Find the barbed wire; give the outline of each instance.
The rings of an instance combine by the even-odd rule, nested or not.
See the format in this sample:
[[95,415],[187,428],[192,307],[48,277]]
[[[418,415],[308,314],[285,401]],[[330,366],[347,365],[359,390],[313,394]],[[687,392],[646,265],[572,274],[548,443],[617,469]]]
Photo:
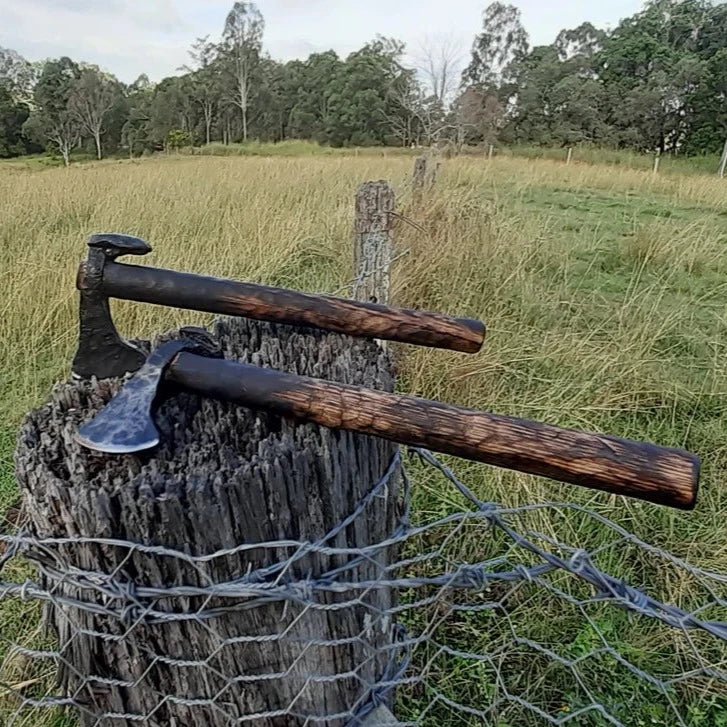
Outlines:
[[[179,715],[194,715],[189,724],[287,724],[366,725],[382,704],[394,712],[398,725],[515,724],[639,725],[643,724],[720,725],[727,721],[727,597],[727,575],[701,568],[645,542],[602,515],[568,502],[508,507],[480,500],[444,463],[426,450],[412,449],[413,466],[430,469],[462,497],[467,507],[416,523],[405,509],[388,539],[360,549],[332,545],[383,494],[400,467],[398,455],[374,487],[335,528],[314,542],[287,540],[242,544],[212,553],[194,554],[112,538],[35,538],[26,530],[0,536],[0,617],[6,619],[26,602],[45,605],[63,627],[48,637],[32,627],[24,641],[0,635],[0,717],[3,725],[55,724],[44,717],[66,710],[82,725],[171,725]],[[133,556],[156,561],[175,560],[195,570],[199,583],[155,584],[135,580],[126,566]],[[263,655],[274,646],[290,651],[290,662],[265,672],[264,662],[238,673],[226,672],[220,652],[254,648]],[[600,567],[597,560],[628,548],[633,560],[652,560],[652,587],[639,586]],[[127,646],[136,662],[117,672],[95,672],[93,660],[79,658],[79,643],[92,650]],[[166,653],[163,629],[174,627],[217,637],[216,651],[198,655],[191,646]],[[575,517],[601,528],[601,544],[591,550],[569,545],[558,533],[558,522],[567,520],[572,531]],[[214,580],[211,566],[220,559],[245,561],[250,551],[272,555],[262,567],[244,569],[234,579]],[[243,697],[260,684],[295,686],[295,697],[287,703],[258,705]],[[126,553],[109,572],[87,566],[83,555],[89,546]],[[245,628],[259,609],[281,606],[280,628],[263,634]],[[658,580],[667,567],[679,575],[679,603],[664,600]],[[298,573],[311,553],[330,556],[337,565],[322,573]],[[359,634],[339,639],[331,623],[344,616],[358,619]],[[334,685],[351,696],[346,708],[330,707],[319,696]],[[343,654],[355,644],[360,659],[339,670],[331,654]],[[375,566],[373,577],[360,579],[362,563]],[[372,594],[390,593],[386,608]],[[157,692],[161,683],[175,687],[166,693]],[[365,675],[375,665],[379,670],[373,680]],[[105,693],[123,695],[117,705]],[[297,669],[305,653],[306,672]],[[619,679],[632,694],[625,698]]]

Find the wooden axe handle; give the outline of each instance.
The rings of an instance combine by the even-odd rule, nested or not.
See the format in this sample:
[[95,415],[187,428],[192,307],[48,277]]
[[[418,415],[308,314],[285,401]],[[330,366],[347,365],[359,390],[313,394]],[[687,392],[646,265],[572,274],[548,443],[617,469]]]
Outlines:
[[471,353],[479,352],[485,336],[485,326],[481,321],[422,311],[394,308],[370,302],[362,302],[328,296],[314,295],[291,290],[170,270],[111,262],[105,266],[100,290],[109,297],[295,325],[303,325],[355,336],[375,338]]
[[414,397],[393,394],[275,371],[237,362],[215,360],[184,352],[179,354],[167,370],[167,377],[180,385],[208,396],[313,422],[334,429],[343,429],[377,436],[403,444],[423,447],[461,457],[569,483],[684,509],[691,509],[695,505],[699,474],[699,458],[686,451],[597,434],[566,429],[531,421],[463,408]]

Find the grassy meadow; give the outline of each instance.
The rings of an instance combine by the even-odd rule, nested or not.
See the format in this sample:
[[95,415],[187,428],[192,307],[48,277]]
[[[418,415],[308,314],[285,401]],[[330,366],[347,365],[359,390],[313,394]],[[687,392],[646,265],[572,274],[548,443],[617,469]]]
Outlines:
[[[397,347],[401,391],[488,410],[691,449],[704,459],[698,508],[689,514],[460,461],[452,465],[481,499],[508,505],[570,500],[599,511],[639,537],[702,568],[727,573],[727,208],[727,180],[696,174],[659,174],[621,166],[499,156],[491,161],[473,156],[444,160],[436,189],[422,205],[414,207],[409,188],[413,161],[408,154],[337,154],[323,155],[180,156],[84,164],[65,169],[30,169],[18,164],[0,165],[0,362],[0,518],[18,499],[11,466],[15,431],[24,413],[47,397],[53,382],[66,377],[75,344],[77,301],[73,278],[89,232],[118,231],[141,236],[154,245],[148,263],[317,292],[344,291],[352,275],[353,196],[358,185],[368,179],[389,179],[398,197],[397,244],[402,255],[394,272],[393,298],[397,304],[481,318],[488,322],[488,340],[479,356]],[[664,675],[666,661],[685,674],[701,660],[725,670],[724,656],[669,629],[598,606],[594,616],[523,589],[507,621],[522,638],[562,649],[573,658],[598,650],[603,641],[648,673]],[[593,667],[592,694],[625,724],[727,725],[727,700],[717,685],[653,687],[609,658]],[[557,521],[540,511],[527,522],[538,531],[599,553],[599,566],[689,610],[711,598],[698,580],[621,539],[607,549],[608,530],[577,514]],[[571,671],[532,657],[521,644],[507,653],[519,672],[506,676],[509,692],[526,695],[546,712],[563,717],[582,703]],[[121,333],[136,337],[205,318],[188,312],[117,302],[113,312]],[[431,473],[414,467],[414,513],[419,519],[440,515],[462,504]],[[494,690],[495,677],[456,661],[439,666],[459,701],[482,704],[492,693],[471,694],[472,685]],[[494,651],[491,620],[452,626],[451,641],[468,651]],[[0,632],[13,641],[34,638],[34,624],[16,604],[0,604]],[[537,715],[506,701],[491,724],[503,727],[546,724]],[[469,541],[466,557],[481,559],[497,544]],[[26,680],[21,666],[0,665],[0,680]],[[568,724],[599,726],[612,723],[589,711]],[[453,726],[466,720],[443,707],[436,722]],[[404,709],[412,716],[426,695],[412,693]],[[715,607],[701,617],[727,621]],[[41,723],[61,727],[63,717]]]

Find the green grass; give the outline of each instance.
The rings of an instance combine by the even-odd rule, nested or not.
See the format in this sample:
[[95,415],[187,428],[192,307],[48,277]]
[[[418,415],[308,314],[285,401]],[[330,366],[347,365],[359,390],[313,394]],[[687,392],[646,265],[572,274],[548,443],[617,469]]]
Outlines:
[[[35,171],[64,166],[64,159],[59,155],[47,153],[40,153],[18,157],[14,157],[6,159],[0,158],[0,171],[16,170],[27,171]],[[71,163],[75,164],[93,162],[97,161],[95,156],[86,152],[78,151],[71,154]]]
[[[175,155],[190,156],[194,155],[231,157],[246,156],[254,157],[363,156],[416,156],[427,150],[421,148],[399,147],[383,147],[337,148],[319,144],[313,141],[291,139],[280,142],[264,142],[253,140],[243,143],[224,144],[220,141],[170,152],[145,153],[141,158]],[[652,171],[654,166],[654,154],[584,145],[575,145],[573,149],[572,163],[614,167],[644,171]],[[674,175],[697,175],[716,176],[720,161],[720,155],[685,156],[671,153],[662,155],[659,166],[659,174]],[[496,157],[563,162],[567,160],[568,148],[525,145],[498,145],[493,149]],[[63,166],[63,159],[59,155],[46,153],[8,159],[0,159],[0,169],[37,170]],[[460,153],[463,157],[486,158],[489,146],[465,146]],[[94,155],[83,151],[75,151],[71,158],[71,164],[98,163]],[[128,157],[123,151],[105,157],[107,162],[124,160]]]
[[[285,157],[326,156],[347,156],[357,152],[353,150],[320,145],[314,142],[299,140],[288,140],[276,143],[254,141],[226,145],[218,142],[202,146],[193,153],[214,156],[281,156]],[[380,147],[376,149],[367,149],[359,150],[360,152],[381,154],[386,152],[395,153],[401,149]]]
[[12,453],[14,446],[14,441],[13,430],[9,428],[0,429],[0,513],[4,513],[17,499],[18,494],[14,474],[12,458]]
[[[653,172],[655,154],[624,150],[612,149],[586,145],[573,145],[571,164],[584,163],[594,165],[611,166]],[[720,154],[693,156],[687,156],[670,153],[666,153],[661,156],[658,168],[658,174],[702,174],[716,176],[719,168]],[[568,154],[568,147],[551,147],[520,145],[508,146],[497,145],[495,153],[499,156],[525,158],[535,160],[545,160],[566,162]]]
[[[394,300],[404,305],[479,317],[488,321],[488,340],[480,356],[398,348],[401,391],[475,407],[694,450],[703,458],[702,490],[696,511],[685,513],[461,461],[449,461],[480,498],[514,506],[535,502],[572,500],[600,512],[646,540],[704,568],[727,573],[725,537],[727,444],[727,186],[713,175],[666,173],[657,176],[625,166],[500,156],[489,162],[478,155],[444,161],[435,192],[418,208],[408,194],[412,161],[406,154],[358,153],[281,146],[279,159],[261,145],[228,157],[173,155],[128,163],[110,162],[32,174],[0,165],[0,276],[7,295],[0,327],[0,422],[0,509],[15,501],[11,456],[15,430],[24,412],[47,397],[52,382],[66,376],[75,338],[74,269],[89,231],[116,230],[142,235],[154,245],[153,264],[316,291],[338,290],[351,279],[352,194],[363,180],[385,178],[394,184],[399,202],[398,247],[410,250],[394,271]],[[669,670],[686,673],[703,659],[724,671],[727,654],[695,634],[691,645],[681,632],[601,603],[581,611],[529,584],[485,595],[499,604],[496,611],[447,617],[432,635],[453,647],[481,654],[505,650],[494,666],[440,654],[431,665],[430,682],[464,704],[481,705],[502,692],[502,685],[559,717],[590,703],[572,670],[524,645],[527,639],[570,659],[586,656],[605,644],[637,667],[666,680]],[[583,660],[577,669],[594,697],[627,725],[673,724],[675,703],[689,727],[723,727],[727,722],[725,686],[696,679],[660,690],[627,669],[608,653]],[[517,516],[517,525],[599,553],[599,567],[686,609],[711,599],[704,583],[634,545],[621,542],[609,529],[573,512],[538,511]],[[413,507],[417,521],[435,518],[466,505],[430,472],[413,462]],[[120,303],[114,312],[123,333],[141,335],[198,319],[194,314]],[[507,539],[476,528],[454,542],[440,565],[484,559],[507,551]],[[33,619],[15,603],[0,604],[2,634],[16,641],[38,644]],[[503,704],[491,719],[499,727],[545,724],[514,704]],[[414,688],[402,703],[402,716],[417,713],[432,695]],[[441,704],[429,716],[440,727],[463,724],[463,718]],[[601,727],[604,719],[590,712],[570,724]],[[569,592],[580,593],[578,584],[560,575],[552,583]],[[727,622],[724,608],[713,607],[704,617]],[[432,615],[424,612],[408,619],[414,629]],[[527,562],[527,554],[512,550],[511,558]],[[21,682],[27,674],[21,667],[12,677]]]

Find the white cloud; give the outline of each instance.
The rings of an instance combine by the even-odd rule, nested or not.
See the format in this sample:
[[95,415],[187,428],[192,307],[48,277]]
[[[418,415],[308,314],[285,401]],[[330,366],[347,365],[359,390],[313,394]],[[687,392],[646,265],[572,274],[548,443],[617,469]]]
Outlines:
[[[197,37],[210,35],[213,40],[219,37],[233,0],[0,0],[0,46],[13,48],[31,60],[67,55],[76,60],[94,63],[129,82],[145,71],[155,81],[174,72],[188,61],[187,50]],[[343,57],[379,33],[400,38],[415,52],[419,41],[430,33],[449,34],[462,40],[464,54],[468,53],[472,38],[479,31],[482,12],[490,0],[451,0],[444,7],[440,0],[335,0],[258,0],[258,5],[266,20],[265,48],[275,58],[286,60],[333,48]],[[535,44],[550,42],[562,27],[574,27],[587,19],[598,25],[615,24],[620,17],[636,12],[641,0],[616,0],[598,5],[577,0],[554,0],[550,4],[537,0],[514,0],[522,10],[524,22]]]
[[143,3],[130,0],[111,0],[101,3],[90,0],[2,0],[2,15],[10,21],[0,28],[0,45],[14,48],[31,60],[67,55],[76,60],[94,63],[118,75],[127,82],[146,71],[158,77],[175,72],[176,68],[186,61],[187,37],[194,37],[193,28],[184,19],[173,0],[155,0]]

